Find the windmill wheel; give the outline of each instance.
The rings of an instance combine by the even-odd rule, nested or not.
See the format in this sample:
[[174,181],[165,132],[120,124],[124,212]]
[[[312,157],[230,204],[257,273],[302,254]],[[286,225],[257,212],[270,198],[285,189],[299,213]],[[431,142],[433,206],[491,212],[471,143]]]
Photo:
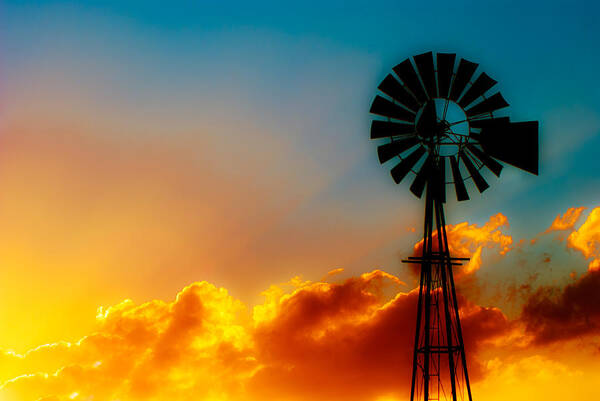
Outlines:
[[[383,142],[377,149],[380,162],[397,161],[391,170],[391,176],[398,185],[410,173],[416,175],[410,187],[411,193],[420,198],[426,186],[431,186],[431,195],[445,202],[445,186],[453,183],[458,201],[470,199],[464,181],[472,180],[480,193],[490,187],[480,172],[485,167],[499,177],[504,162],[534,174],[538,175],[538,121],[512,123],[507,116],[500,117],[493,114],[509,105],[499,92],[487,96],[497,82],[484,72],[475,75],[478,65],[462,58],[456,67],[456,54],[437,53],[435,64],[433,53],[428,52],[413,57],[414,63],[408,58],[393,68],[393,72],[387,75],[378,87],[380,92],[373,101],[370,112],[378,116],[371,123],[371,138]],[[446,173],[449,162],[451,174]]]

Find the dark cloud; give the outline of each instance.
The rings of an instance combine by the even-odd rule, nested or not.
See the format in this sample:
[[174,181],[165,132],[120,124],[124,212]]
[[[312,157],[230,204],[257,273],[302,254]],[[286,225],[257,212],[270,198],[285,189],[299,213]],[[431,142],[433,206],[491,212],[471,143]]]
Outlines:
[[563,287],[557,286],[543,286],[530,294],[523,307],[521,319],[525,325],[527,333],[533,336],[534,343],[539,345],[568,340],[579,337],[600,333],[600,271],[590,271],[575,281]]
[[[279,399],[283,397],[300,400],[311,399],[335,400],[350,399],[371,399],[378,394],[395,394],[401,397],[406,396],[409,389],[418,294],[416,290],[406,294],[401,293],[387,303],[371,293],[372,283],[364,275],[339,284],[315,284],[301,289],[291,297],[282,301],[275,318],[260,325],[255,332],[255,338],[264,368],[257,373],[251,381],[252,388],[264,399]],[[471,304],[460,296],[460,308],[469,368],[472,380],[481,380],[484,375],[483,363],[477,359],[478,351],[483,343],[506,333],[511,326],[500,310]]]

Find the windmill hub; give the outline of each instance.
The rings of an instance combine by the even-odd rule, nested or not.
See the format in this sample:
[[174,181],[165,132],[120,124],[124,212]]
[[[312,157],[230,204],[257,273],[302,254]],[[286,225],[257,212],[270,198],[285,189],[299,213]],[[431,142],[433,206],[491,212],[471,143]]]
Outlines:
[[[431,133],[431,137],[436,138],[440,138],[445,136],[450,127],[448,122],[444,120],[441,120],[437,119],[440,121],[438,121],[433,125]],[[423,135],[430,136],[426,134],[425,134]]]
[[469,127],[467,117],[461,107],[454,102],[439,98],[434,98],[426,103],[419,111],[416,118],[417,135],[422,145],[426,147],[430,153],[435,153],[442,157],[455,156],[468,141],[469,133]]
[[438,122],[438,135],[442,135],[450,131],[450,123],[446,120],[445,119]]

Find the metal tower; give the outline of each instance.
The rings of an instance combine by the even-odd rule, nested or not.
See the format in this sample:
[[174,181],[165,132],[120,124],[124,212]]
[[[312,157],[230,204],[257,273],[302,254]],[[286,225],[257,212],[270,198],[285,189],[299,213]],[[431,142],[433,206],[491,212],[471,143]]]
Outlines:
[[[425,222],[422,253],[422,257],[410,257],[402,262],[421,264],[421,269],[416,329],[414,346],[413,367],[411,386],[411,400],[438,400],[447,398],[449,394],[453,400],[464,399],[472,400],[463,339],[452,269],[453,265],[459,265],[469,258],[452,258],[450,255],[445,227],[445,219],[442,202],[427,190],[426,198]],[[434,220],[437,232],[434,236]]]
[[[508,104],[499,92],[488,96],[490,90],[497,82],[483,72],[474,78],[478,64],[462,59],[455,68],[456,55],[451,53],[437,53],[434,63],[433,52],[427,52],[405,60],[393,68],[393,73],[388,74],[378,87],[380,93],[373,101],[370,112],[378,116],[371,123],[371,139],[385,142],[377,147],[379,160],[383,164],[397,160],[390,173],[397,185],[410,173],[416,175],[409,190],[420,199],[425,191],[425,216],[422,255],[408,258],[402,262],[419,264],[421,268],[411,387],[411,400],[472,400],[463,338],[452,268],[469,258],[451,258],[446,230],[443,204],[446,200],[446,184],[454,185],[458,202],[469,199],[466,183],[475,186],[481,193],[490,187],[483,174],[499,176],[504,162],[536,175],[538,174],[538,121],[510,123],[509,117],[495,115]],[[451,174],[446,173],[449,162]]]

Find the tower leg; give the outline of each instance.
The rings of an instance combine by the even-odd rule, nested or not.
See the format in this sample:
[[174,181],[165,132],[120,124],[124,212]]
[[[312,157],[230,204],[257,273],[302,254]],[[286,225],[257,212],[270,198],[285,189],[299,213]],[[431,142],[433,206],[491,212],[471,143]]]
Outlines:
[[[422,256],[405,262],[413,263],[420,262],[421,266],[418,306],[413,359],[413,368],[411,384],[411,401],[450,400],[472,400],[462,333],[452,269],[453,263],[457,258],[450,257],[442,202],[432,195],[427,186]],[[437,227],[437,238],[434,242],[433,224]],[[447,357],[447,370],[443,367],[442,360]],[[465,398],[464,389],[466,389],[468,398]]]
[[[445,227],[443,227],[442,222],[443,206],[441,202],[436,202],[436,223],[438,235],[438,249],[443,251],[444,261],[441,265],[442,291],[443,295],[447,346],[448,348],[448,360],[451,388],[452,400],[457,401],[456,386],[455,364],[454,361],[453,340],[451,324],[447,324],[452,321],[450,311],[448,292],[448,282],[447,275],[452,276],[452,266],[450,262],[450,256],[445,238]],[[452,298],[455,298],[454,291],[452,291]],[[439,235],[443,231],[444,235]]]
[[[460,354],[462,365],[464,372],[464,377],[468,395],[468,400],[472,401],[472,396],[470,386],[470,382],[468,374],[466,357],[462,332],[462,329],[459,317],[459,311],[456,294],[452,271],[450,269],[449,274],[449,279],[451,294],[453,301],[453,305],[456,324],[456,328],[459,341]],[[441,230],[446,251],[448,249],[448,243],[445,225],[445,218],[442,205],[440,205]]]

